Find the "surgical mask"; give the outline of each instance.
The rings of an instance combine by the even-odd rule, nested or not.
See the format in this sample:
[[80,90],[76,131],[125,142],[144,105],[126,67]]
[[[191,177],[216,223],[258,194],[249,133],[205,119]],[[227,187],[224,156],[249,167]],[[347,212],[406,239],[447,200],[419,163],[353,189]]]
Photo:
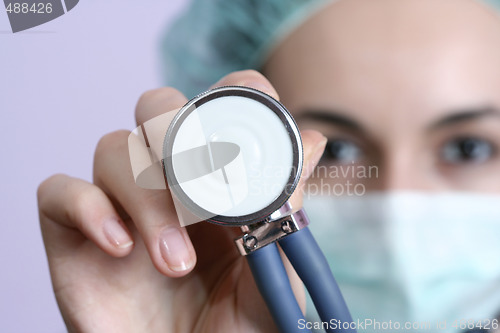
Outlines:
[[[318,196],[306,198],[304,204],[311,221],[310,227],[328,259],[355,321],[362,324],[372,321],[373,325],[360,328],[370,331],[396,330],[398,322],[401,331],[454,332],[471,330],[473,321],[496,328],[494,319],[500,310],[500,196],[460,193],[448,193],[440,194],[405,192],[369,194],[361,197],[342,197]],[[404,329],[405,325],[413,325],[411,329]],[[377,322],[382,326],[374,326]]]

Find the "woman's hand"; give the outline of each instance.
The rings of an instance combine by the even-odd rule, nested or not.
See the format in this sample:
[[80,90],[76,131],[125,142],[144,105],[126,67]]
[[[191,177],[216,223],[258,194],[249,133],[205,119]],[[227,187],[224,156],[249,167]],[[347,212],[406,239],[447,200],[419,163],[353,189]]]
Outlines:
[[[134,182],[131,169],[127,144],[129,131],[117,131],[102,137],[95,152],[93,184],[63,175],[55,175],[43,182],[38,189],[40,221],[56,298],[69,332],[273,332],[276,328],[256,287],[245,259],[239,255],[233,242],[240,229],[222,227],[203,222],[184,228],[180,227],[169,191],[140,189]],[[138,125],[162,113],[181,107],[187,100],[182,94],[172,88],[163,88],[145,93],[138,102],[136,116]],[[229,74],[214,86],[234,85],[249,86],[263,91],[278,99],[277,94],[269,82],[256,71],[245,71]],[[303,133],[305,163],[301,183],[306,179],[321,156],[326,141],[320,133],[310,131]],[[290,265],[286,263],[293,288],[301,306],[305,308],[305,298],[301,283]],[[300,190],[293,197],[294,202],[300,202]]]

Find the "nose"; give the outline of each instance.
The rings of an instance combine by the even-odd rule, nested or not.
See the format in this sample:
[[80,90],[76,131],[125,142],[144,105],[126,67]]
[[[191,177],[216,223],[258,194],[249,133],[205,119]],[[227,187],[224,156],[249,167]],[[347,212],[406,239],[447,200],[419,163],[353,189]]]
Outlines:
[[419,190],[432,190],[437,184],[430,179],[430,175],[427,171],[426,162],[422,155],[410,149],[396,149],[386,154],[381,160],[379,174],[379,178],[372,181],[370,186],[373,190],[388,191]]

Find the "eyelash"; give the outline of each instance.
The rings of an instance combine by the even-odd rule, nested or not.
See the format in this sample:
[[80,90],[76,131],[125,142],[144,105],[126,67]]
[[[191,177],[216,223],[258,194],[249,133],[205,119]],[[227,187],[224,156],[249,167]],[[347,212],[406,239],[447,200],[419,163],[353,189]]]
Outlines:
[[471,137],[464,136],[460,137],[454,138],[446,142],[441,148],[440,157],[446,164],[454,165],[467,164],[481,164],[490,160],[496,156],[497,152],[497,148],[494,143],[493,143],[488,140],[477,137],[469,136]]
[[[454,166],[467,165],[477,165],[485,163],[492,159],[498,155],[498,147],[492,142],[486,139],[473,136],[459,136],[445,142],[442,146],[438,154],[440,159],[446,164]],[[347,163],[358,162],[363,156],[363,152],[359,145],[351,140],[340,138],[329,139],[326,145],[325,150],[321,159],[321,163]]]
[[362,154],[362,150],[357,144],[350,140],[344,139],[329,139],[326,145],[321,161],[326,162],[347,163],[356,162],[361,158]]

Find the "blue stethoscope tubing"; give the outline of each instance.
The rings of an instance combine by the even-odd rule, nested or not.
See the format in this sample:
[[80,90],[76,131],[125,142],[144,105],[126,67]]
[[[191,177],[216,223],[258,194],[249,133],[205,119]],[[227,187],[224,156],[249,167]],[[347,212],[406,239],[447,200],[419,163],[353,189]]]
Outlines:
[[[352,323],[352,318],[336,281],[330,269],[327,261],[319,246],[308,228],[306,227],[278,241],[281,247],[299,276],[305,285],[311,297],[322,322],[327,322],[326,332],[356,332],[356,329],[350,327],[346,329],[342,328],[334,329],[334,325],[329,325],[333,319],[340,323]],[[293,293],[289,280],[276,243],[272,243],[252,253],[247,256],[248,262],[258,288],[266,303],[277,326],[282,333],[298,333],[311,332],[298,324],[305,323],[305,319]]]

